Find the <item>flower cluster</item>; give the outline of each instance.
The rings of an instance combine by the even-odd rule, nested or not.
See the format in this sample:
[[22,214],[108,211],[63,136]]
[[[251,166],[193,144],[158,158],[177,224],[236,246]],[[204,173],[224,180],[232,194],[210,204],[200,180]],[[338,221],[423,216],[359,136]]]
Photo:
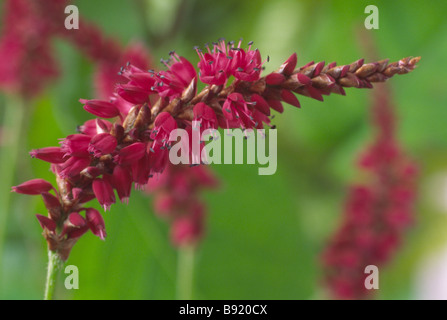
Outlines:
[[365,288],[365,267],[369,265],[382,266],[390,260],[398,247],[404,233],[413,220],[413,212],[415,193],[416,166],[404,155],[395,137],[395,120],[387,88],[381,87],[377,92],[372,110],[374,120],[373,124],[378,133],[375,140],[361,157],[359,163],[360,169],[366,173],[367,183],[353,185],[350,189],[341,225],[330,241],[323,254],[323,263],[325,270],[325,282],[331,292],[332,296],[338,299],[361,299],[367,297],[371,292]]
[[[262,128],[264,124],[270,125],[270,109],[283,112],[282,101],[299,107],[295,93],[319,99],[323,94],[338,93],[344,94],[343,87],[370,88],[372,82],[382,82],[396,74],[402,74],[413,70],[419,58],[406,58],[391,64],[386,61],[368,64],[358,61],[348,66],[337,66],[333,63],[326,66],[322,63],[311,63],[296,69],[297,57],[294,53],[278,70],[264,77],[260,73],[262,64],[259,51],[251,48],[241,49],[241,43],[236,48],[233,42],[226,43],[220,39],[213,49],[204,54],[199,51],[198,73],[191,62],[172,51],[168,61],[162,61],[167,69],[161,71],[145,70],[130,64],[123,66],[119,73],[126,81],[117,85],[113,96],[107,100],[95,99],[89,100],[81,99],[84,109],[99,118],[88,121],[79,128],[79,133],[71,135],[61,141],[61,146],[34,150],[32,156],[50,162],[57,178],[59,200],[64,203],[64,217],[69,217],[71,212],[80,212],[87,201],[96,198],[106,211],[116,200],[115,191],[121,201],[128,202],[133,184],[138,188],[144,188],[152,177],[157,178],[167,166],[170,146],[169,135],[173,130],[179,128],[191,130],[193,120],[201,122],[201,129],[216,128]],[[203,78],[207,85],[201,92],[197,92],[198,78]],[[234,80],[229,84],[229,75],[234,76]],[[220,65],[217,69],[210,68],[213,64]]]
[[19,0],[6,0],[4,3],[4,12],[2,36],[0,40],[0,87],[20,94],[26,97],[33,96],[43,88],[47,83],[58,75],[59,71],[51,47],[50,41],[53,35],[53,30],[46,19],[40,19],[39,7],[35,1]]
[[[41,195],[44,203],[48,211],[48,216],[37,214],[36,216],[40,224],[44,231],[43,234],[48,244],[49,250],[57,252],[64,261],[68,258],[70,252],[73,246],[81,236],[89,230],[102,239],[106,237],[105,224],[102,215],[95,208],[83,208],[75,201],[64,198],[60,191],[54,188],[52,184],[42,179],[33,179],[11,189],[15,192],[30,195]],[[71,190],[75,194],[82,190]],[[84,211],[84,216],[80,214]],[[54,194],[50,193],[52,190]]]
[[98,95],[106,100],[113,92],[115,84],[123,79],[117,75],[117,70],[128,61],[146,70],[150,63],[148,54],[142,46],[136,43],[124,48],[114,39],[104,36],[100,28],[84,19],[80,19],[80,30],[69,30],[64,27],[65,16],[64,9],[70,2],[66,0],[6,0],[4,4],[4,27],[0,41],[0,87],[20,94],[25,97],[32,97],[41,91],[48,83],[59,75],[59,70],[50,41],[57,37],[62,38],[72,44],[96,64],[95,79]]
[[148,186],[147,191],[153,198],[153,204],[154,210],[161,218],[171,223],[171,230],[170,234],[172,243],[176,246],[195,245],[200,241],[204,234],[205,214],[205,206],[199,195],[202,189],[212,189],[218,186],[218,182],[214,176],[208,171],[206,166],[200,166],[190,167],[186,165],[176,165],[168,164],[165,170],[158,179],[150,179]]

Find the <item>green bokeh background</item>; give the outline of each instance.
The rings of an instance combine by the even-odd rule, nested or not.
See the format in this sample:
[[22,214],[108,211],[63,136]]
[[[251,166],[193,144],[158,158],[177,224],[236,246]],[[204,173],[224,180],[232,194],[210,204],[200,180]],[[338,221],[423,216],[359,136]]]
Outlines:
[[[300,66],[312,60],[348,64],[367,54],[359,38],[359,30],[366,32],[376,43],[380,57],[396,61],[406,56],[422,56],[419,68],[409,75],[395,77],[389,82],[399,116],[399,137],[407,152],[419,163],[421,171],[415,226],[406,234],[400,251],[386,268],[381,269],[377,299],[414,299],[419,296],[414,282],[422,261],[447,244],[447,209],[437,204],[446,194],[431,187],[447,170],[446,84],[444,62],[447,55],[447,3],[443,1],[420,2],[414,1],[356,1],[230,0],[214,1],[186,0],[180,17],[175,12],[182,1],[178,0],[80,0],[75,2],[82,16],[97,23],[109,35],[116,37],[124,44],[134,40],[146,42],[155,62],[172,50],[194,61],[198,61],[193,47],[219,38],[252,40],[264,56],[271,56],[265,71],[274,71],[292,52],[297,52]],[[254,165],[227,165],[213,166],[222,183],[221,189],[204,193],[209,209],[206,236],[195,257],[194,299],[323,299],[328,297],[320,285],[321,269],[318,260],[327,240],[339,223],[348,184],[358,177],[353,165],[358,154],[371,139],[368,109],[372,90],[347,90],[347,97],[332,95],[323,103],[302,97],[300,110],[290,106],[273,120],[278,128],[278,170],[274,176],[259,176]],[[68,262],[80,268],[80,289],[69,291],[61,285],[55,294],[61,299],[172,299],[176,298],[177,251],[170,243],[168,225],[152,214],[150,197],[134,192],[129,205],[117,204],[104,214],[108,236],[104,243],[90,233],[81,238],[74,248]],[[21,143],[14,184],[37,177],[55,181],[47,163],[29,159],[27,152],[34,148],[57,145],[58,139],[75,132],[75,127],[91,117],[78,102],[79,98],[92,98],[92,64],[69,44],[59,39],[55,42],[63,76],[27,107],[26,139]],[[0,262],[0,299],[42,299],[47,262],[46,245],[34,214],[46,212],[40,198],[8,193],[11,198],[11,209],[5,212],[4,202],[0,204],[0,215],[8,215],[3,253]],[[365,7],[371,3],[379,8],[379,30],[364,29]],[[8,143],[2,139],[2,173],[8,163]],[[4,120],[8,99],[1,95],[0,115]],[[3,199],[10,188],[0,176]],[[177,18],[182,18],[173,32],[168,32]]]

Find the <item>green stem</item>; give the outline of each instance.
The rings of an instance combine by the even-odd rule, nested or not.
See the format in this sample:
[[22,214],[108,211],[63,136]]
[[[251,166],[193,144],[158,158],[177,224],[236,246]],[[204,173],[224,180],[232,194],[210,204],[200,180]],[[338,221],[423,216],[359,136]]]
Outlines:
[[14,184],[17,173],[17,165],[19,161],[20,155],[23,150],[24,130],[26,120],[25,113],[25,105],[23,100],[18,96],[5,96],[6,103],[4,104],[2,120],[0,127],[2,134],[1,138],[0,165],[0,176],[1,176],[0,191],[0,266],[4,265],[2,261],[7,222],[9,213],[11,209],[11,188]]
[[177,280],[177,300],[192,300],[193,289],[194,267],[194,262],[196,246],[185,246],[178,249]]
[[50,250],[48,250],[48,259],[49,257],[48,266],[46,284],[45,291],[44,300],[53,300],[54,296],[55,286],[56,288],[57,277],[59,272],[62,268],[64,264],[64,262],[57,253]]

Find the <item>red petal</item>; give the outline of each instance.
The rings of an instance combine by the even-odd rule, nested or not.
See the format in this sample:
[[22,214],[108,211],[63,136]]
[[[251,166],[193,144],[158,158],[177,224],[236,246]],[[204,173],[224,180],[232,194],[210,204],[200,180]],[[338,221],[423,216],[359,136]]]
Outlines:
[[132,184],[132,177],[130,172],[129,169],[125,168],[121,166],[116,166],[113,171],[112,179],[114,187],[116,189],[121,202],[125,202],[127,203],[130,196]]
[[44,192],[46,192],[50,191],[53,187],[50,183],[42,179],[34,179],[25,182],[17,186],[12,186],[12,191],[23,194],[34,195],[38,195]]
[[86,217],[87,223],[92,232],[97,236],[101,238],[101,240],[104,240],[106,236],[105,227],[105,223],[103,218],[101,214],[97,210],[92,208],[88,208],[87,210],[86,208]]
[[255,108],[267,116],[270,116],[270,108],[268,104],[265,99],[261,96],[257,94],[253,94],[251,97],[251,101],[254,102],[256,102]]
[[39,223],[43,229],[47,229],[51,231],[55,231],[56,227],[56,222],[45,216],[38,214],[36,214],[37,220],[38,218]]
[[131,164],[139,160],[145,155],[146,151],[146,144],[141,142],[136,142],[120,150],[119,154],[114,157],[115,162],[121,165],[124,165]]
[[323,97],[320,91],[317,89],[311,86],[307,86],[307,89],[310,97],[317,100],[322,101],[323,101]]
[[289,104],[290,104],[298,108],[301,108],[300,103],[296,96],[290,91],[288,90],[282,90],[281,92],[281,96],[282,100]]
[[285,80],[285,76],[282,74],[275,72],[273,72],[266,76],[265,80],[268,85],[278,85],[282,84]]
[[86,222],[84,218],[78,213],[76,212],[74,212],[69,215],[68,220],[71,225],[75,227],[80,227],[84,226]]
[[93,99],[95,100],[90,100],[80,99],[79,101],[84,104],[84,109],[88,112],[99,117],[107,118],[111,118],[115,117],[119,115],[119,111],[114,104],[111,103],[106,101],[99,100]]
[[275,110],[280,113],[282,113],[284,110],[284,108],[282,104],[279,100],[269,100],[267,101],[271,108]]
[[31,151],[30,153],[31,157],[40,159],[41,160],[52,163],[62,163],[66,161],[67,157],[65,156],[65,152],[62,151],[60,147],[48,147],[46,148],[36,149]]
[[313,76],[314,77],[318,76],[321,72],[325,65],[325,62],[323,61],[321,62],[319,62],[315,67],[314,73]]
[[284,63],[280,68],[279,70],[280,70],[279,72],[284,74],[286,75],[290,75],[294,72],[297,62],[297,54],[295,53],[293,53]]
[[311,84],[311,79],[305,75],[300,73],[297,73],[296,76],[297,82],[301,83],[299,84],[307,85]]
[[168,133],[177,128],[177,124],[175,120],[171,115],[170,113],[166,112],[161,112],[156,118],[154,123],[154,127],[158,128],[160,127],[162,128]]

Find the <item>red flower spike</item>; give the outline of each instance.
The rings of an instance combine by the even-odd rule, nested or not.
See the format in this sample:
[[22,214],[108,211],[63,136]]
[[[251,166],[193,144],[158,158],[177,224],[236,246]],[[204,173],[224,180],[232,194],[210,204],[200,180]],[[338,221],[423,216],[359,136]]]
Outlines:
[[106,235],[105,228],[105,223],[103,218],[101,214],[95,209],[91,208],[87,208],[86,211],[86,216],[87,224],[90,229],[94,235],[98,236],[101,240],[105,240]]
[[50,25],[49,19],[44,19],[37,5],[31,5],[25,0],[7,0],[2,2],[3,23],[2,34],[0,41],[0,85],[1,89],[9,92],[13,91],[16,94],[24,96],[28,99],[34,97],[41,92],[48,83],[59,75],[58,68],[51,45],[51,39],[54,33],[53,29]]
[[93,100],[80,99],[79,101],[84,104],[84,109],[88,112],[96,116],[104,118],[112,118],[117,117],[120,113],[118,108],[112,103],[105,101],[93,99]]
[[54,163],[57,164],[65,162],[67,160],[66,153],[59,147],[45,147],[47,148],[36,149],[32,150],[29,154],[30,154],[32,158],[36,158],[50,163]]
[[40,225],[44,230],[46,229],[52,232],[54,232],[55,231],[57,226],[55,221],[45,216],[38,214],[36,214],[36,218],[37,218]]
[[[109,70],[116,70],[123,52],[115,44],[102,38],[98,30],[89,26],[87,36],[80,37],[71,32],[63,34],[71,38],[95,60],[100,62],[100,85],[105,100],[81,100],[86,110],[100,117],[119,117],[113,124],[104,120],[90,120],[78,128],[82,135],[68,137],[63,143],[61,150],[32,151],[31,155],[52,160],[51,170],[56,174],[59,188],[58,197],[64,201],[64,218],[72,229],[79,222],[76,230],[70,230],[68,237],[78,237],[85,231],[80,214],[68,216],[75,211],[83,211],[82,204],[96,197],[105,209],[115,202],[114,187],[122,201],[126,201],[130,192],[129,186],[133,183],[139,188],[148,183],[149,177],[170,167],[168,161],[169,135],[177,126],[190,131],[192,120],[202,120],[203,128],[220,126],[226,128],[262,128],[270,123],[270,107],[282,113],[281,99],[296,106],[300,106],[292,92],[320,99],[325,94],[344,93],[343,87],[369,88],[372,82],[383,81],[397,74],[407,73],[413,69],[420,58],[407,58],[395,63],[381,62],[366,65],[362,68],[363,60],[337,69],[334,63],[324,67],[324,63],[311,63],[295,71],[297,57],[294,53],[281,67],[279,72],[260,79],[262,62],[259,50],[251,50],[251,42],[248,49],[241,49],[241,40],[236,48],[232,42],[226,44],[222,39],[201,56],[199,66],[201,79],[209,84],[197,96],[197,75],[193,66],[184,58],[172,52],[170,61],[164,62],[168,70],[156,73],[147,69],[145,58],[140,55],[118,73],[121,79],[109,78]],[[183,175],[171,177],[171,181],[162,187],[176,193],[170,212],[173,221],[187,215],[190,228],[179,227],[183,234],[196,234],[199,239],[203,229],[201,217],[195,217],[196,191],[204,182],[194,178],[190,170],[184,170]],[[65,242],[70,238],[54,237],[45,231],[50,250],[58,250],[65,261],[74,241]],[[401,214],[400,197],[407,197],[396,191],[396,207],[388,208],[390,223],[398,229],[406,217]],[[386,255],[392,247],[392,237],[384,237],[384,246],[377,255]],[[45,193],[47,207],[56,207],[57,198]],[[363,214],[353,215],[353,219],[364,224],[366,220]],[[46,12],[43,0],[38,0],[36,4],[41,12]],[[224,87],[231,76],[237,78],[230,86]],[[226,106],[232,112],[231,116],[224,114]],[[344,262],[352,262],[347,253]],[[55,225],[63,225],[66,221],[57,221]],[[92,227],[97,236],[104,237]],[[152,139],[154,143],[150,147],[148,141]],[[112,95],[112,88],[118,89]],[[49,216],[56,219],[56,213]]]
[[12,186],[12,191],[16,192],[17,193],[31,195],[38,195],[49,191],[54,188],[53,187],[50,183],[42,179],[34,179],[25,182],[17,186]]
[[115,197],[115,195],[111,184],[107,182],[103,179],[95,179],[92,184],[92,189],[98,201],[104,209],[106,211],[116,202]]

